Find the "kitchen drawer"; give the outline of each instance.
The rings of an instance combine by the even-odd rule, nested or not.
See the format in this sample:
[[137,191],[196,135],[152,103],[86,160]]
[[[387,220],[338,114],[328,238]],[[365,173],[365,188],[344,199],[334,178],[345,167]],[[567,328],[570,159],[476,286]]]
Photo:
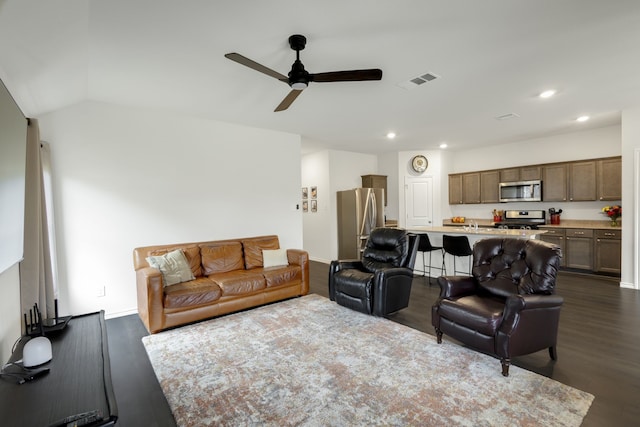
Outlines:
[[573,237],[578,238],[578,237],[587,238],[592,238],[594,234],[594,230],[592,229],[566,229],[566,237],[569,238]]
[[621,230],[614,229],[612,230],[605,230],[597,229],[599,230],[595,230],[595,237],[599,239],[621,239]]
[[565,236],[565,229],[561,228],[545,228],[547,227],[541,229],[548,231],[541,236]]

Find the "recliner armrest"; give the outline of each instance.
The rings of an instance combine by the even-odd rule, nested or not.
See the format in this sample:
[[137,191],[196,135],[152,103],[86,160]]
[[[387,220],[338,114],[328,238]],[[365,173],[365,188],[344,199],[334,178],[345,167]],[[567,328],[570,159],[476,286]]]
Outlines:
[[331,301],[335,301],[335,294],[334,275],[343,269],[358,269],[362,270],[363,266],[361,261],[353,259],[354,260],[335,260],[330,263],[328,282],[329,292],[329,297]]
[[563,298],[558,295],[549,295],[532,294],[528,295],[513,295],[506,298],[502,324],[500,327],[501,332],[506,333],[514,327],[524,312],[531,311],[538,311],[542,317],[546,316],[543,312],[550,310],[559,309],[563,303]]
[[441,289],[440,299],[455,298],[467,295],[471,295],[477,293],[478,283],[474,277],[470,276],[442,276],[438,278],[438,283]]

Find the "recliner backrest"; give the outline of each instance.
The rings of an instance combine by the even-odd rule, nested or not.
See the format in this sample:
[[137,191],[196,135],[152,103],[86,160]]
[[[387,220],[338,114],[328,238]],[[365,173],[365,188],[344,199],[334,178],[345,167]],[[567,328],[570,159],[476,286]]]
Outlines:
[[472,273],[483,289],[493,294],[505,297],[515,294],[553,294],[555,290],[555,283],[561,255],[561,249],[556,245],[538,240],[532,240],[512,238],[487,238],[476,242],[473,249],[473,268]]
[[406,230],[397,228],[375,228],[371,233],[368,239],[363,253],[362,262],[365,269],[370,272],[386,268],[395,267],[404,267],[409,257],[409,239]]

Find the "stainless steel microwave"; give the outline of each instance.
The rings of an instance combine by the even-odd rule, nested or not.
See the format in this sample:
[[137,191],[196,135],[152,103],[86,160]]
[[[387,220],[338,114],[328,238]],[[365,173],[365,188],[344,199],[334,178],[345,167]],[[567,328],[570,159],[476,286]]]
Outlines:
[[542,201],[542,180],[532,180],[530,181],[504,182],[499,184],[499,190],[500,202],[534,201]]

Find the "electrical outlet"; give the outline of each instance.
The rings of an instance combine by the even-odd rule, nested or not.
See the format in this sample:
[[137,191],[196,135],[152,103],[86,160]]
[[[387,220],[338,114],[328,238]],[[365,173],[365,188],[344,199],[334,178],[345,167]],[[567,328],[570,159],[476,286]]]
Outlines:
[[96,287],[96,296],[99,297],[104,297],[106,294],[106,286],[100,285]]

